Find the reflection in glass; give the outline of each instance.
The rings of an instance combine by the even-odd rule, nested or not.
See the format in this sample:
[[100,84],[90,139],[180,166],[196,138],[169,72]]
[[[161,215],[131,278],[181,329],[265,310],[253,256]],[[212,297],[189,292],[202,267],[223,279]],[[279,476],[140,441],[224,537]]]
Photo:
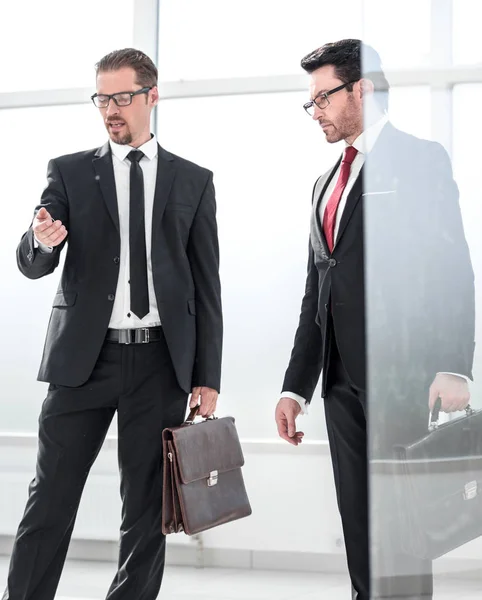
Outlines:
[[[432,561],[480,536],[482,532],[482,413],[463,412],[470,396],[467,381],[473,378],[475,318],[474,266],[479,256],[469,251],[458,191],[447,152],[438,144],[396,132],[384,145],[379,144],[367,158],[364,183],[366,318],[369,408],[371,572],[373,592],[385,597],[432,597]],[[453,417],[437,428],[429,428],[429,404],[435,423],[439,406]],[[407,118],[413,114],[413,106],[406,104]]]

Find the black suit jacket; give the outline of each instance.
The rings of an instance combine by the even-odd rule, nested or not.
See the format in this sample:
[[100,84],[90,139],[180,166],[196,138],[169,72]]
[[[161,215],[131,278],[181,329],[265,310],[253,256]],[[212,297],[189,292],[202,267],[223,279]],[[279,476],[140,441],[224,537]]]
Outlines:
[[[35,249],[32,228],[24,234],[17,250],[17,262],[22,273],[33,280],[53,272],[57,266],[63,246],[68,248],[59,287],[54,300],[38,379],[60,385],[76,387],[86,382],[95,365],[109,325],[119,272],[120,238],[117,200],[111,151],[108,143],[101,148],[65,156],[50,161],[48,168],[48,183],[36,211],[45,206],[54,219],[60,219],[69,231],[65,242],[48,255]],[[163,328],[179,384],[188,393],[193,386],[207,386],[220,391],[222,339],[222,320],[215,194],[211,172],[166,151],[159,146],[152,230],[152,266],[156,298]]]
[[306,287],[292,354],[283,385],[283,390],[297,393],[310,401],[322,370],[322,396],[326,393],[326,374],[330,359],[330,345],[334,334],[341,358],[352,384],[361,390],[367,390],[367,356],[371,365],[370,375],[396,373],[399,378],[416,378],[421,381],[429,381],[439,372],[453,372],[471,377],[474,347],[474,278],[459,207],[457,190],[448,156],[442,146],[404,133],[386,124],[348,196],[332,254],[328,250],[319,215],[319,206],[324,193],[339,164],[315,185]]

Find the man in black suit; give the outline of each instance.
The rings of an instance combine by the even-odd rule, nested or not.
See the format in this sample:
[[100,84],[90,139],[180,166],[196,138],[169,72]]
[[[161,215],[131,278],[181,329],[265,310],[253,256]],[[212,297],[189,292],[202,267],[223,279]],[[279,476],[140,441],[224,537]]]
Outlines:
[[131,48],[107,54],[97,65],[97,92],[92,98],[103,119],[110,139],[103,147],[50,160],[47,185],[31,226],[17,247],[18,268],[33,280],[52,273],[59,263],[61,251],[66,246],[65,264],[54,302],[38,379],[51,383],[40,415],[38,462],[25,513],[18,530],[4,600],[53,600],[68,548],[84,484],[117,410],[119,458],[123,507],[118,571],[107,595],[108,600],[156,599],[164,571],[165,539],[161,532],[162,458],[161,430],[182,424],[191,392],[191,407],[200,403],[200,415],[209,416],[215,411],[220,384],[222,323],[215,196],[211,172],[162,149],[150,131],[150,114],[158,102],[157,69],[147,55]]
[[[391,458],[393,444],[413,442],[427,432],[428,410],[440,396],[445,413],[466,408],[469,398],[467,378],[471,378],[474,344],[474,280],[458,202],[458,193],[447,154],[440,145],[402,133],[387,120],[388,87],[377,52],[357,40],[344,40],[323,46],[304,58],[301,65],[311,76],[311,100],[304,107],[322,129],[329,144],[344,140],[344,155],[314,186],[307,280],[298,329],[275,416],[280,437],[297,446],[304,434],[296,429],[295,418],[307,409],[320,375],[338,501],[354,598],[432,598],[432,564],[407,555],[394,538],[381,544],[374,534],[379,531],[378,523],[369,522],[368,514],[389,517],[395,508],[386,490],[372,486],[368,504],[368,459]],[[367,440],[367,414],[371,433]]]

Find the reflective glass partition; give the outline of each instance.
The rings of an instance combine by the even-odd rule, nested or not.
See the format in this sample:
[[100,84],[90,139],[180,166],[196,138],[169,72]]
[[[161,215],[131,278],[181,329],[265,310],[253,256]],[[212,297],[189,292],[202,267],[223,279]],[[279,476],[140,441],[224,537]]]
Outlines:
[[[375,84],[375,93],[364,101],[365,130],[379,120],[388,97],[388,119],[367,158],[364,168],[364,245],[368,428],[369,446],[370,550],[373,598],[418,598],[449,598],[463,589],[465,594],[482,592],[479,563],[482,552],[482,400],[481,367],[482,249],[480,245],[480,212],[477,147],[482,125],[473,113],[480,91],[479,75],[473,70],[474,82],[458,83],[467,80],[467,66],[481,62],[467,45],[473,20],[480,7],[477,2],[384,2],[364,0],[365,41],[377,50],[382,64],[368,47],[363,56],[363,75]],[[408,73],[417,86],[408,87],[401,93],[392,65]],[[403,20],[409,13],[412,25],[409,45]],[[383,73],[395,82],[387,93]]]

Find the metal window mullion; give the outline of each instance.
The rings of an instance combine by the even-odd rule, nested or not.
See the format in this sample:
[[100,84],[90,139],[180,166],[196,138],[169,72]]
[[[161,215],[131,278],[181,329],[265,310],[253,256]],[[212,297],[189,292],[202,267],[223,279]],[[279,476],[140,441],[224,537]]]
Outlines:
[[[307,78],[303,75],[251,77],[209,80],[163,82],[159,84],[161,99],[189,98],[241,94],[270,93],[277,93],[305,91],[308,95]],[[473,67],[454,67],[447,69],[422,69],[387,71],[387,76],[392,87],[424,85],[429,85],[434,89],[450,89],[455,85],[463,83],[482,83],[482,69]],[[80,88],[76,89],[26,91],[20,92],[0,93],[0,108],[15,108],[90,103],[91,88]]]
[[[439,73],[448,72],[454,72],[453,63],[453,0],[431,0],[431,67],[437,69]],[[456,82],[441,78],[431,84],[431,124],[432,138],[440,142],[452,156],[453,146],[453,88]]]
[[[142,51],[148,55],[157,66],[158,62],[159,34],[159,0],[134,0],[133,39],[133,47]],[[157,131],[157,109],[152,112],[152,119],[151,126],[153,131]]]

